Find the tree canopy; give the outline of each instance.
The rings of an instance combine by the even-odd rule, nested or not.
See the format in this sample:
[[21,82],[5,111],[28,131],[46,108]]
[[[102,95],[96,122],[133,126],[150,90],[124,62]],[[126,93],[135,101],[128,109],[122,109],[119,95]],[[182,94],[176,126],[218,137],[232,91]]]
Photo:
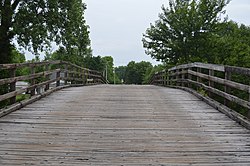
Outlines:
[[212,62],[215,63],[224,64],[228,65],[246,67],[250,67],[250,27],[242,24],[238,24],[232,21],[220,24],[219,27],[217,34],[212,36],[211,42],[210,45],[210,54],[212,54]]
[[12,0],[6,0],[1,2],[0,7],[0,55],[0,63],[11,63],[11,54],[12,40],[15,39],[19,45],[36,53],[38,50],[42,51],[50,47],[51,42],[55,42],[59,45],[65,47],[67,53],[72,53],[73,50],[77,50],[78,54],[82,55],[89,53],[90,47],[89,32],[84,17],[84,12],[87,6],[80,0]]
[[172,64],[182,63],[186,63],[194,61],[198,61],[209,62],[210,58],[208,54],[210,48],[211,40],[210,42],[211,37],[216,33],[218,29],[218,25],[222,20],[221,16],[224,12],[224,7],[231,1],[227,0],[169,0],[169,8],[162,7],[163,12],[159,16],[159,20],[158,20],[148,28],[142,39],[147,54],[156,59]]
[[154,68],[150,62],[148,62],[142,61],[140,62],[130,61],[127,66],[119,66],[115,68],[116,74],[116,76],[119,80],[117,82],[128,84],[147,84],[148,82],[148,80],[151,76],[153,72]]

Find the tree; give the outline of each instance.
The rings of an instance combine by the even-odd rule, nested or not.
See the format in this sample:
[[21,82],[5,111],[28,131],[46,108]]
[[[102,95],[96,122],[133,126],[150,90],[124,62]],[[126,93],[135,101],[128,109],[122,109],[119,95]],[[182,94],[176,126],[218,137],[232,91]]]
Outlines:
[[122,84],[125,80],[127,66],[119,66],[115,68],[116,73],[117,77],[121,82]]
[[16,39],[19,45],[36,53],[37,53],[38,49],[42,51],[49,47],[51,42],[54,41],[58,44],[64,46],[69,53],[72,48],[78,47],[81,53],[85,51],[89,43],[87,27],[84,20],[83,14],[86,7],[82,0],[10,0],[3,0],[0,5],[0,63],[11,63],[11,49],[12,45],[11,43],[14,38]]
[[148,69],[152,68],[152,64],[149,62],[142,61],[142,62],[137,63],[134,61],[130,61],[132,62],[129,62],[126,68],[125,77],[125,83],[130,84],[142,84],[144,80],[145,75]]
[[108,80],[110,83],[114,83],[114,62],[113,57],[109,56],[106,56],[102,58],[104,60],[105,68],[107,67],[107,74]]
[[237,66],[246,67],[250,67],[250,27],[242,24],[238,24],[232,21],[229,22],[224,23],[220,23],[218,31],[215,36],[214,34],[213,37],[212,41],[210,44],[210,53],[214,55],[213,58],[213,63],[217,63],[221,64]]
[[102,72],[104,71],[105,67],[105,61],[100,57],[102,56],[95,56],[97,57],[93,56],[93,57],[88,56],[84,58],[84,67],[92,70],[96,70]]
[[79,56],[77,53],[77,49],[72,49],[70,55],[68,52],[66,48],[64,47],[59,47],[59,49],[52,53],[46,53],[45,60],[60,60],[70,62],[77,65],[82,66],[83,66],[84,57]]
[[61,32],[62,36],[62,43],[65,47],[68,54],[71,55],[76,54],[80,57],[83,57],[90,54],[92,55],[91,52],[89,34],[88,27],[84,18],[84,11],[86,7],[82,2],[81,0],[70,0],[72,1],[67,1],[67,5],[66,9],[68,13],[64,16],[67,21],[66,21],[61,24],[63,31]]
[[25,56],[24,54],[19,52],[16,48],[12,47],[11,50],[11,56],[12,60],[11,58],[11,63],[24,63],[26,61]]
[[163,70],[166,70],[167,68],[165,65],[161,64],[159,65],[157,65],[153,67],[149,67],[146,71],[145,76],[144,74],[143,84],[148,84],[152,76],[157,72],[159,72]]
[[105,63],[106,61],[100,56],[81,56],[76,53],[77,52],[76,49],[72,50],[72,54],[68,54],[67,50],[63,47],[60,47],[58,50],[50,54],[49,53],[45,56],[45,60],[58,60],[67,61],[82,67],[87,68],[92,70],[96,70],[102,72],[104,71],[105,67]]
[[159,20],[155,21],[155,25],[151,24],[150,28],[148,28],[142,39],[144,48],[146,49],[146,53],[153,58],[172,64],[182,63],[186,63],[199,60],[200,61],[208,62],[210,58],[207,52],[209,49],[208,45],[210,37],[216,30],[218,24],[221,20],[220,15],[224,13],[223,9],[231,1],[227,0],[174,0],[170,0],[169,4],[169,8],[162,7],[163,12],[159,16]]

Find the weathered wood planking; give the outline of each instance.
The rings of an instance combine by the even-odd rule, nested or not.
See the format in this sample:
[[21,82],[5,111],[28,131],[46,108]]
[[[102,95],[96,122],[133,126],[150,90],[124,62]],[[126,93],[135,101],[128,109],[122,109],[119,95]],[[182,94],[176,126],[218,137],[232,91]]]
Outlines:
[[[242,124],[250,130],[250,122],[244,119],[250,119],[250,89],[249,80],[244,83],[240,83],[240,79],[232,80],[232,74],[236,74],[240,78],[245,75],[245,80],[250,74],[250,69],[246,68],[231,66],[225,66],[213,64],[207,64],[195,62],[195,63],[186,64],[173,67],[169,69],[160,72],[156,72],[150,79],[149,84],[156,85],[166,86],[171,87],[175,86],[176,88],[187,89],[182,87],[188,87],[188,91],[195,89],[196,91],[200,88],[207,91],[208,95],[211,99],[218,100],[218,98],[214,96],[218,95],[224,99],[224,103],[219,104],[214,108],[225,109],[225,113],[231,117],[235,120]],[[248,111],[243,115],[247,116],[245,117],[239,114],[240,111],[235,108],[229,104],[231,102],[247,109]],[[245,95],[240,95],[236,93],[233,89],[235,89],[246,92]],[[219,88],[215,86],[215,83],[224,87],[224,93]],[[219,73],[224,75],[224,79],[220,78],[221,77],[215,75],[215,72]],[[245,99],[248,92],[249,99]],[[232,116],[230,115],[232,111],[232,108],[234,112]],[[198,95],[199,92],[195,94]]]
[[[26,93],[30,93],[31,97],[35,95],[37,90],[37,94],[41,94],[41,91],[48,91],[49,89],[53,89],[53,85],[51,88],[49,84],[55,83],[56,87],[62,86],[61,85],[60,81],[63,80],[65,85],[70,82],[71,85],[74,84],[90,85],[93,84],[102,84],[106,83],[102,73],[98,71],[87,69],[76,65],[69,62],[61,61],[49,61],[45,62],[26,63],[12,64],[0,64],[0,71],[6,70],[10,73],[8,78],[4,78],[0,79],[0,85],[4,85],[8,86],[9,91],[4,94],[0,95],[0,101],[9,100],[12,107],[16,102],[16,97],[21,94]],[[16,85],[17,81],[29,81],[30,84],[28,86],[18,90],[16,90]],[[31,71],[28,75],[16,76],[16,71],[25,67]],[[90,83],[86,80],[88,79],[94,80]],[[0,118],[2,116],[1,112],[6,110],[0,110]]]
[[61,90],[14,113],[12,113],[0,119],[0,165],[8,166],[21,165],[52,165],[73,166],[94,165],[119,166],[123,165],[136,166],[159,165],[157,166],[169,165],[184,166],[189,165],[206,166],[210,165],[231,166],[241,165],[246,166],[250,164],[250,131],[242,127],[223,114],[219,112],[190,94],[181,90],[165,88],[153,86],[137,86],[133,85],[129,86],[124,85],[122,86],[100,85],[101,86],[80,87]]

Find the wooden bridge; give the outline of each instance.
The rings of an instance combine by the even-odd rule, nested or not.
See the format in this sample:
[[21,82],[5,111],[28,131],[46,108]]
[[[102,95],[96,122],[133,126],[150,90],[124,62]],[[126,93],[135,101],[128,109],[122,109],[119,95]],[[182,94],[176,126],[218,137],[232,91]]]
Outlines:
[[[151,85],[106,85],[101,73],[81,68],[65,62],[43,62],[45,63],[14,65],[2,65],[1,69],[13,71],[13,78],[0,79],[0,85],[8,84],[12,87],[8,93],[1,95],[0,100],[9,99],[13,104],[1,110],[0,127],[0,165],[8,166],[21,165],[65,165],[70,166],[81,165],[135,165],[156,165],[160,166],[167,165],[195,165],[200,166],[217,165],[224,166],[241,165],[246,166],[250,165],[250,140],[249,121],[243,116],[235,112],[231,109],[212,99],[216,92],[210,95],[210,91],[202,91],[198,89],[198,94],[195,86],[190,83],[196,83],[204,88],[216,90],[216,84],[221,78],[215,79],[217,69],[224,69],[219,66],[210,70],[209,82],[198,77],[205,77],[208,65],[197,63],[176,67],[156,74],[152,79],[151,84],[170,86],[166,87]],[[15,76],[16,69],[20,66],[31,68],[34,72],[26,76]],[[227,87],[222,94],[229,94],[229,84],[247,87],[249,88],[249,84],[235,83],[232,78],[223,80]],[[30,80],[30,86],[18,90],[14,88],[17,80]],[[30,99],[16,103],[13,97],[24,92],[30,93]],[[230,97],[234,98],[233,102],[240,104],[246,102],[245,98],[241,99],[232,93]],[[39,68],[44,65],[43,71],[35,72],[35,68],[38,64]],[[236,68],[242,73],[247,74],[248,69]],[[53,72],[57,73],[55,78],[49,77]],[[226,106],[231,98],[227,97],[225,101]],[[79,86],[92,84],[96,86]],[[55,87],[50,85],[55,81]],[[232,72],[236,70],[225,69]],[[218,87],[217,92],[222,87]],[[16,111],[13,110],[24,107]],[[193,93],[185,92],[188,90]],[[36,79],[41,77],[45,79]]]

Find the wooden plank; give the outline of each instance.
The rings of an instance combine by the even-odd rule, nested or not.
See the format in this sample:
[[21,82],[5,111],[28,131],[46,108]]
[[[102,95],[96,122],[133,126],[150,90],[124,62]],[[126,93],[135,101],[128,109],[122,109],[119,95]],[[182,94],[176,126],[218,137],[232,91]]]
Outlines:
[[57,87],[47,91],[41,94],[37,95],[36,96],[26,100],[22,101],[19,102],[19,103],[11,105],[6,108],[0,110],[0,118],[9,114],[32,103],[42,98],[47,96],[56,91],[61,90],[61,89],[71,87],[68,85],[64,85],[66,86]]
[[63,62],[61,61],[45,61],[43,62],[35,62],[29,63],[31,62],[27,63],[23,63],[9,64],[0,64],[0,70],[13,69],[27,67],[34,67],[43,66],[51,64],[59,64]]
[[[210,80],[209,81],[209,87],[212,87],[213,89],[214,85],[214,81]],[[209,72],[209,76],[212,76],[213,78],[214,74],[214,70],[211,70],[210,68]],[[210,91],[209,93],[209,97],[212,98],[213,98],[213,95]],[[191,80],[190,77],[189,80]]]
[[[9,88],[10,92],[16,91],[16,82],[12,82],[12,84],[11,82]],[[15,78],[16,74],[16,69],[12,69],[11,71],[10,69],[10,76],[11,78]],[[10,103],[13,104],[16,102],[16,96],[15,96],[11,98],[10,99]]]
[[85,68],[79,66],[72,63],[63,61],[62,64],[67,64],[71,66],[72,67],[74,67],[78,69],[82,69],[90,72],[93,72],[98,75],[101,75],[102,73],[98,71],[92,70]]
[[1,101],[14,97],[27,91],[27,88],[21,88],[23,89],[16,90],[12,92],[6,93],[8,94],[0,95],[0,101]]
[[[231,81],[232,77],[232,73],[228,71],[225,71],[225,82],[226,80]],[[230,94],[231,92],[231,87],[226,85],[224,85],[224,89],[225,93]],[[226,99],[228,98],[224,98],[224,105],[226,106],[230,106],[230,102]],[[248,89],[250,88],[249,86]],[[250,107],[250,104],[248,104],[249,105]]]
[[229,72],[243,75],[250,76],[250,69],[249,68],[245,68],[232,66],[225,66],[225,72]]
[[184,90],[192,94],[193,94],[203,101],[207,103],[213,107],[214,108],[218,110],[229,117],[230,118],[243,126],[250,130],[250,123],[249,119],[248,119],[242,115],[232,110],[218,102],[208,97],[204,96],[189,88],[183,87],[173,87],[176,88],[182,89]]
[[167,70],[169,71],[173,71],[181,69],[191,68],[194,67],[194,63],[189,63],[191,64],[186,64],[175,66]]
[[185,80],[187,81],[194,84],[204,88],[205,90],[209,90],[208,91],[223,97],[224,98],[232,102],[234,102],[246,108],[250,109],[250,102],[244,100],[235,96],[231,95],[227,93],[214,88],[208,86],[202,83],[199,83],[195,81],[191,80]]
[[64,80],[71,81],[83,81],[83,79],[81,78],[68,77],[65,79],[66,78],[61,78],[61,80],[63,80],[66,81]]
[[[247,116],[249,120],[250,118],[250,110],[249,108]],[[248,91],[249,96],[249,100],[248,100],[250,104],[250,87],[249,89],[249,93]]]
[[[45,72],[47,72],[44,76],[45,76],[45,78],[46,80],[50,80],[50,76],[53,72],[52,73],[49,73],[50,72],[50,68],[52,67],[50,65],[45,66]],[[48,91],[50,89],[50,84],[46,84],[45,87],[44,91]],[[49,73],[49,74],[48,73]]]
[[12,78],[1,79],[0,81],[0,85],[8,84],[14,82],[20,81],[24,81],[33,79],[45,76],[45,77],[52,74],[53,73],[58,71],[59,70],[61,69],[55,69],[57,70],[49,71],[41,72],[37,73],[24,76],[20,76]]
[[0,101],[2,101],[10,98],[14,96],[16,96],[25,92],[29,91],[38,87],[40,87],[46,85],[50,83],[52,83],[56,81],[61,80],[60,76],[59,78],[58,78],[51,80],[36,84],[29,86],[28,87],[17,90],[3,95],[0,95]]
[[244,91],[248,92],[250,87],[249,85],[246,85],[239,83],[228,80],[223,79],[213,76],[211,76],[201,73],[190,70],[188,70],[188,73],[198,77],[212,81],[223,85],[230,86],[230,87],[238,89]]
[[212,64],[208,64],[196,62],[194,63],[186,64],[173,67],[168,70],[171,71],[181,69],[195,68],[200,68],[212,70],[220,71],[224,72],[225,71],[225,67],[222,65]]
[[188,74],[188,71],[186,70],[181,70],[183,71],[178,71],[171,73],[170,72],[170,76],[180,76],[178,75]]
[[196,62],[193,64],[193,68],[194,67],[205,69],[214,70],[224,72],[225,71],[225,67],[223,65],[213,64],[208,64]]
[[[33,86],[36,84],[36,80],[34,78],[30,80],[30,85]],[[33,66],[31,67],[30,68],[30,72],[31,74],[35,74],[36,70],[35,72],[35,67]],[[35,88],[31,88],[33,89],[30,89],[30,95],[33,96],[35,95]]]
[[120,85],[113,86],[107,85],[71,88],[58,91],[47,97],[27,106],[19,111],[14,112],[0,119],[0,165],[10,166],[17,165],[60,165],[64,166],[72,165],[76,166],[85,165],[105,165],[109,166],[126,165],[130,166],[161,165],[173,165],[178,166],[185,165],[219,165],[224,166],[235,165],[249,165],[250,161],[250,132],[224,115],[190,94],[181,90],[152,86]]

